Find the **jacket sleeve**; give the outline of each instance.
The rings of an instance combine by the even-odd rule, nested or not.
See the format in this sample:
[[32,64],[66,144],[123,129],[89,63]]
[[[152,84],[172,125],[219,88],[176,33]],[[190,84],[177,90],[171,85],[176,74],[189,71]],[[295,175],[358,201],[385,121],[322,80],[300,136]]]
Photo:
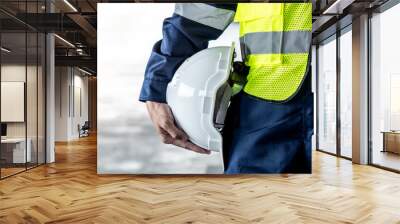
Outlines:
[[236,10],[236,4],[215,4],[193,3],[176,3],[175,10],[172,16],[164,20],[163,25],[163,39],[155,43],[145,71],[145,75],[140,94],[139,100],[143,102],[147,101],[166,102],[166,91],[167,85],[172,78],[176,70],[186,59],[199,51],[207,48],[210,40],[217,39],[232,21]]

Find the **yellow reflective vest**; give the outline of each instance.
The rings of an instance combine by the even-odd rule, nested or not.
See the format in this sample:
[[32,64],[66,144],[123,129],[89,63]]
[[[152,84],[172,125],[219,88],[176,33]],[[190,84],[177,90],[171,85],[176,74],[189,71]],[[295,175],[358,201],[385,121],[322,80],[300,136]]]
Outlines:
[[301,86],[309,67],[312,27],[312,3],[239,3],[234,20],[240,24],[240,40],[242,55],[246,64],[250,69],[244,91],[253,96],[270,101],[284,102],[292,98],[297,92]]

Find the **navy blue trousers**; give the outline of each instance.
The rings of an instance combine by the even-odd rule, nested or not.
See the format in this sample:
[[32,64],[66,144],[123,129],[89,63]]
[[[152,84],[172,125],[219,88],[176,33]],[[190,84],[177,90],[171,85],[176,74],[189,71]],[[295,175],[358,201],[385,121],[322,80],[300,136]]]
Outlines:
[[311,138],[313,134],[313,94],[311,90],[311,75],[307,74],[302,86],[296,96],[287,102],[283,103],[268,102],[249,95],[243,92],[239,93],[232,98],[231,104],[227,115],[223,132],[224,143],[223,147],[225,171],[226,174],[255,173],[311,173]]

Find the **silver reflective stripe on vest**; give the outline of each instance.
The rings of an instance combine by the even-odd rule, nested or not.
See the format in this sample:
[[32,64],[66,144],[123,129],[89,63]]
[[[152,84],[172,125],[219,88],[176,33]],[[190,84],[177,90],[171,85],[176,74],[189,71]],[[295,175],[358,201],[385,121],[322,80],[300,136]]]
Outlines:
[[217,8],[210,5],[205,4],[201,3],[175,3],[175,11],[174,13],[191,20],[220,30],[224,30],[232,21],[234,16],[234,12],[230,10]]
[[249,33],[240,38],[241,46],[245,50],[246,55],[253,54],[278,54],[301,53],[308,53],[310,48],[312,34],[308,31],[286,31],[282,32],[261,32]]

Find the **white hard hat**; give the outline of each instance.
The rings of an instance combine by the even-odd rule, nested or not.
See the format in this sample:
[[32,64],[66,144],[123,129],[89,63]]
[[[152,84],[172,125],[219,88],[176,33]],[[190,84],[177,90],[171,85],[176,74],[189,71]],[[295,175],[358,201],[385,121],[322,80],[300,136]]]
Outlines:
[[179,67],[170,83],[168,84],[166,98],[174,116],[177,125],[189,136],[189,140],[200,147],[214,151],[222,152],[222,136],[220,132],[224,122],[226,113],[232,93],[231,86],[227,83],[231,73],[234,54],[234,44],[230,47],[215,47],[206,49],[199,52],[188,59]]

